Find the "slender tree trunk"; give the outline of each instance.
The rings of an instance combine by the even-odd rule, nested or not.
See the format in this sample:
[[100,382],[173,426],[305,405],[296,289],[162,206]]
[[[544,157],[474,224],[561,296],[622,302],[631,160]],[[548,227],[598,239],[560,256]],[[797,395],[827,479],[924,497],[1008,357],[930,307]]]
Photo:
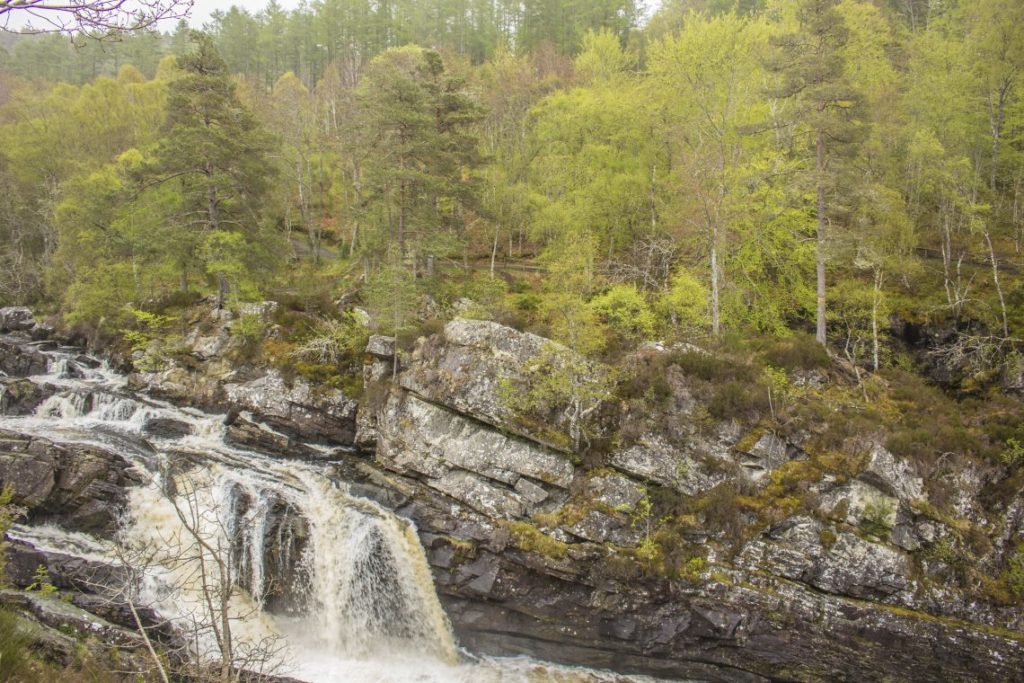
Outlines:
[[989,252],[994,282],[1000,304],[1003,335],[1005,337],[1009,337],[1007,312],[1004,296],[999,278],[998,261],[996,256],[991,238],[990,231],[986,228],[984,236]]
[[405,159],[403,155],[400,159],[400,168],[403,174],[399,187],[399,204],[398,227],[398,235],[397,235],[400,257],[404,260],[405,252],[406,211],[406,181],[404,177],[405,163]]
[[[1010,84],[1007,80],[1001,85],[998,95],[997,102],[994,107],[990,96],[989,102],[990,108],[990,121],[993,139],[992,164],[990,179],[990,188],[993,205],[996,205],[997,191],[997,170],[999,158],[1000,142],[1006,96]],[[995,211],[986,226],[984,236],[989,253],[993,276],[993,280],[1000,303],[1003,337],[1009,337],[1007,314],[1005,301],[999,277],[998,261],[994,249],[989,226],[995,219]]]
[[495,268],[496,256],[498,248],[499,236],[498,232],[496,229],[494,237],[490,262],[490,276],[493,280],[495,276]]
[[826,273],[825,234],[826,225],[825,180],[825,148],[824,131],[818,129],[816,137],[817,206],[816,266],[816,293],[817,301],[816,324],[816,340],[824,346],[827,342],[826,330]]
[[875,272],[872,305],[872,317],[871,321],[872,333],[872,349],[873,371],[878,372],[880,365],[880,357],[878,327],[878,311],[880,300],[880,293],[882,281],[882,274],[881,269],[876,268]]
[[712,329],[713,335],[717,337],[720,332],[719,273],[718,262],[717,237],[717,227],[712,228],[710,255],[711,285],[711,299]]

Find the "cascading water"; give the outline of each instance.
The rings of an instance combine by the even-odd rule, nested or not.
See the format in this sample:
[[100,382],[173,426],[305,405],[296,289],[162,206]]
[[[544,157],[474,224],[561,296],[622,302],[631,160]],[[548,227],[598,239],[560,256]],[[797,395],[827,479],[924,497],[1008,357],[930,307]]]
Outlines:
[[[11,535],[46,549],[117,562],[129,556],[148,558],[139,597],[169,619],[195,624],[210,622],[210,599],[225,582],[231,587],[226,602],[233,637],[240,652],[274,642],[270,652],[279,672],[317,683],[492,681],[577,681],[636,680],[604,673],[549,665],[525,659],[468,659],[459,652],[433,586],[430,571],[414,527],[371,501],[354,496],[322,473],[322,464],[278,461],[225,443],[222,418],[128,393],[125,379],[103,364],[68,351],[51,351],[48,373],[31,380],[56,388],[31,417],[0,417],[0,427],[61,442],[89,443],[119,451],[141,472],[148,483],[131,490],[126,525],[116,553],[112,543],[48,527],[18,526]],[[209,624],[197,630],[199,655],[216,657],[217,635]],[[188,426],[180,434],[159,435],[143,431],[150,420],[167,420]]]

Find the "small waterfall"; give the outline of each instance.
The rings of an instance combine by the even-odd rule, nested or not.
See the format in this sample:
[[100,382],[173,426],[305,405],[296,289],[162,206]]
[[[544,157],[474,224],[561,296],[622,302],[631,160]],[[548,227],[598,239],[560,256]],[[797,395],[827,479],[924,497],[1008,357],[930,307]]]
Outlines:
[[[118,450],[151,479],[129,492],[129,508],[118,551],[109,539],[96,539],[52,527],[17,526],[11,535],[41,547],[97,560],[145,562],[140,600],[173,621],[196,625],[198,655],[214,658],[219,650],[207,616],[209,596],[223,587],[231,587],[228,606],[233,636],[241,650],[270,644],[285,673],[313,683],[502,683],[627,681],[633,679],[519,659],[466,661],[460,654],[435,591],[429,566],[414,526],[372,502],[352,495],[325,476],[322,464],[278,461],[225,443],[223,417],[180,408],[126,391],[127,380],[97,361],[62,350],[50,352],[48,375],[31,379],[59,388],[29,417],[0,416],[0,427],[63,442],[89,443]],[[188,424],[188,435],[145,438],[143,428],[150,418],[164,418]]]
[[78,391],[67,391],[49,397],[39,405],[35,412],[37,416],[43,418],[55,418],[63,420],[72,420],[86,415],[92,408],[91,404],[92,394]]

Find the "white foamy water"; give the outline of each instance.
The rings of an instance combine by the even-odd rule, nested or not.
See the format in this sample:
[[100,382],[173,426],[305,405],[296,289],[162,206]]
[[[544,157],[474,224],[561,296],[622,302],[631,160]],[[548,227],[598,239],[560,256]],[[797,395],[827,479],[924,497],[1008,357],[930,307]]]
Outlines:
[[[64,351],[52,353],[47,375],[31,378],[58,391],[28,417],[0,417],[0,427],[62,442],[93,444],[122,452],[148,483],[131,490],[129,510],[119,544],[49,526],[17,526],[10,535],[45,549],[113,563],[147,558],[137,601],[180,623],[198,625],[198,655],[214,661],[219,655],[219,610],[209,608],[224,596],[237,663],[245,663],[244,653],[252,649],[273,653],[269,660],[253,666],[314,683],[608,683],[654,680],[549,664],[525,658],[474,658],[459,650],[433,586],[431,573],[414,526],[369,500],[358,498],[323,474],[323,464],[277,460],[226,444],[222,418],[128,393],[125,379],[106,366]],[[150,419],[169,419],[187,425],[192,434],[167,438],[144,435],[144,426]]]

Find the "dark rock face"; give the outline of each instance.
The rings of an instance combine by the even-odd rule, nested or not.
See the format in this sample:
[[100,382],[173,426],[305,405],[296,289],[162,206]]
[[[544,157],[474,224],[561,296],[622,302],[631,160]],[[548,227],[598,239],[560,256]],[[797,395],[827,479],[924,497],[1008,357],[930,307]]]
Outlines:
[[126,503],[126,487],[141,482],[122,456],[90,446],[74,446],[58,445],[44,439],[0,430],[0,486],[10,485],[14,492],[13,503],[28,509],[29,519],[33,521],[55,521],[70,529],[94,532],[108,532],[114,529],[117,513]]
[[11,377],[26,377],[45,373],[48,365],[46,356],[34,348],[21,345],[9,339],[0,339],[0,371]]
[[142,431],[148,435],[159,438],[174,439],[190,435],[193,433],[192,426],[186,422],[169,418],[150,418],[143,424]]
[[229,423],[225,436],[225,441],[234,445],[259,451],[281,458],[318,459],[325,459],[333,456],[333,450],[320,450],[310,447],[298,439],[242,416],[236,416]]
[[0,414],[15,416],[31,415],[46,399],[56,393],[56,389],[49,385],[40,385],[25,379],[0,378]]

